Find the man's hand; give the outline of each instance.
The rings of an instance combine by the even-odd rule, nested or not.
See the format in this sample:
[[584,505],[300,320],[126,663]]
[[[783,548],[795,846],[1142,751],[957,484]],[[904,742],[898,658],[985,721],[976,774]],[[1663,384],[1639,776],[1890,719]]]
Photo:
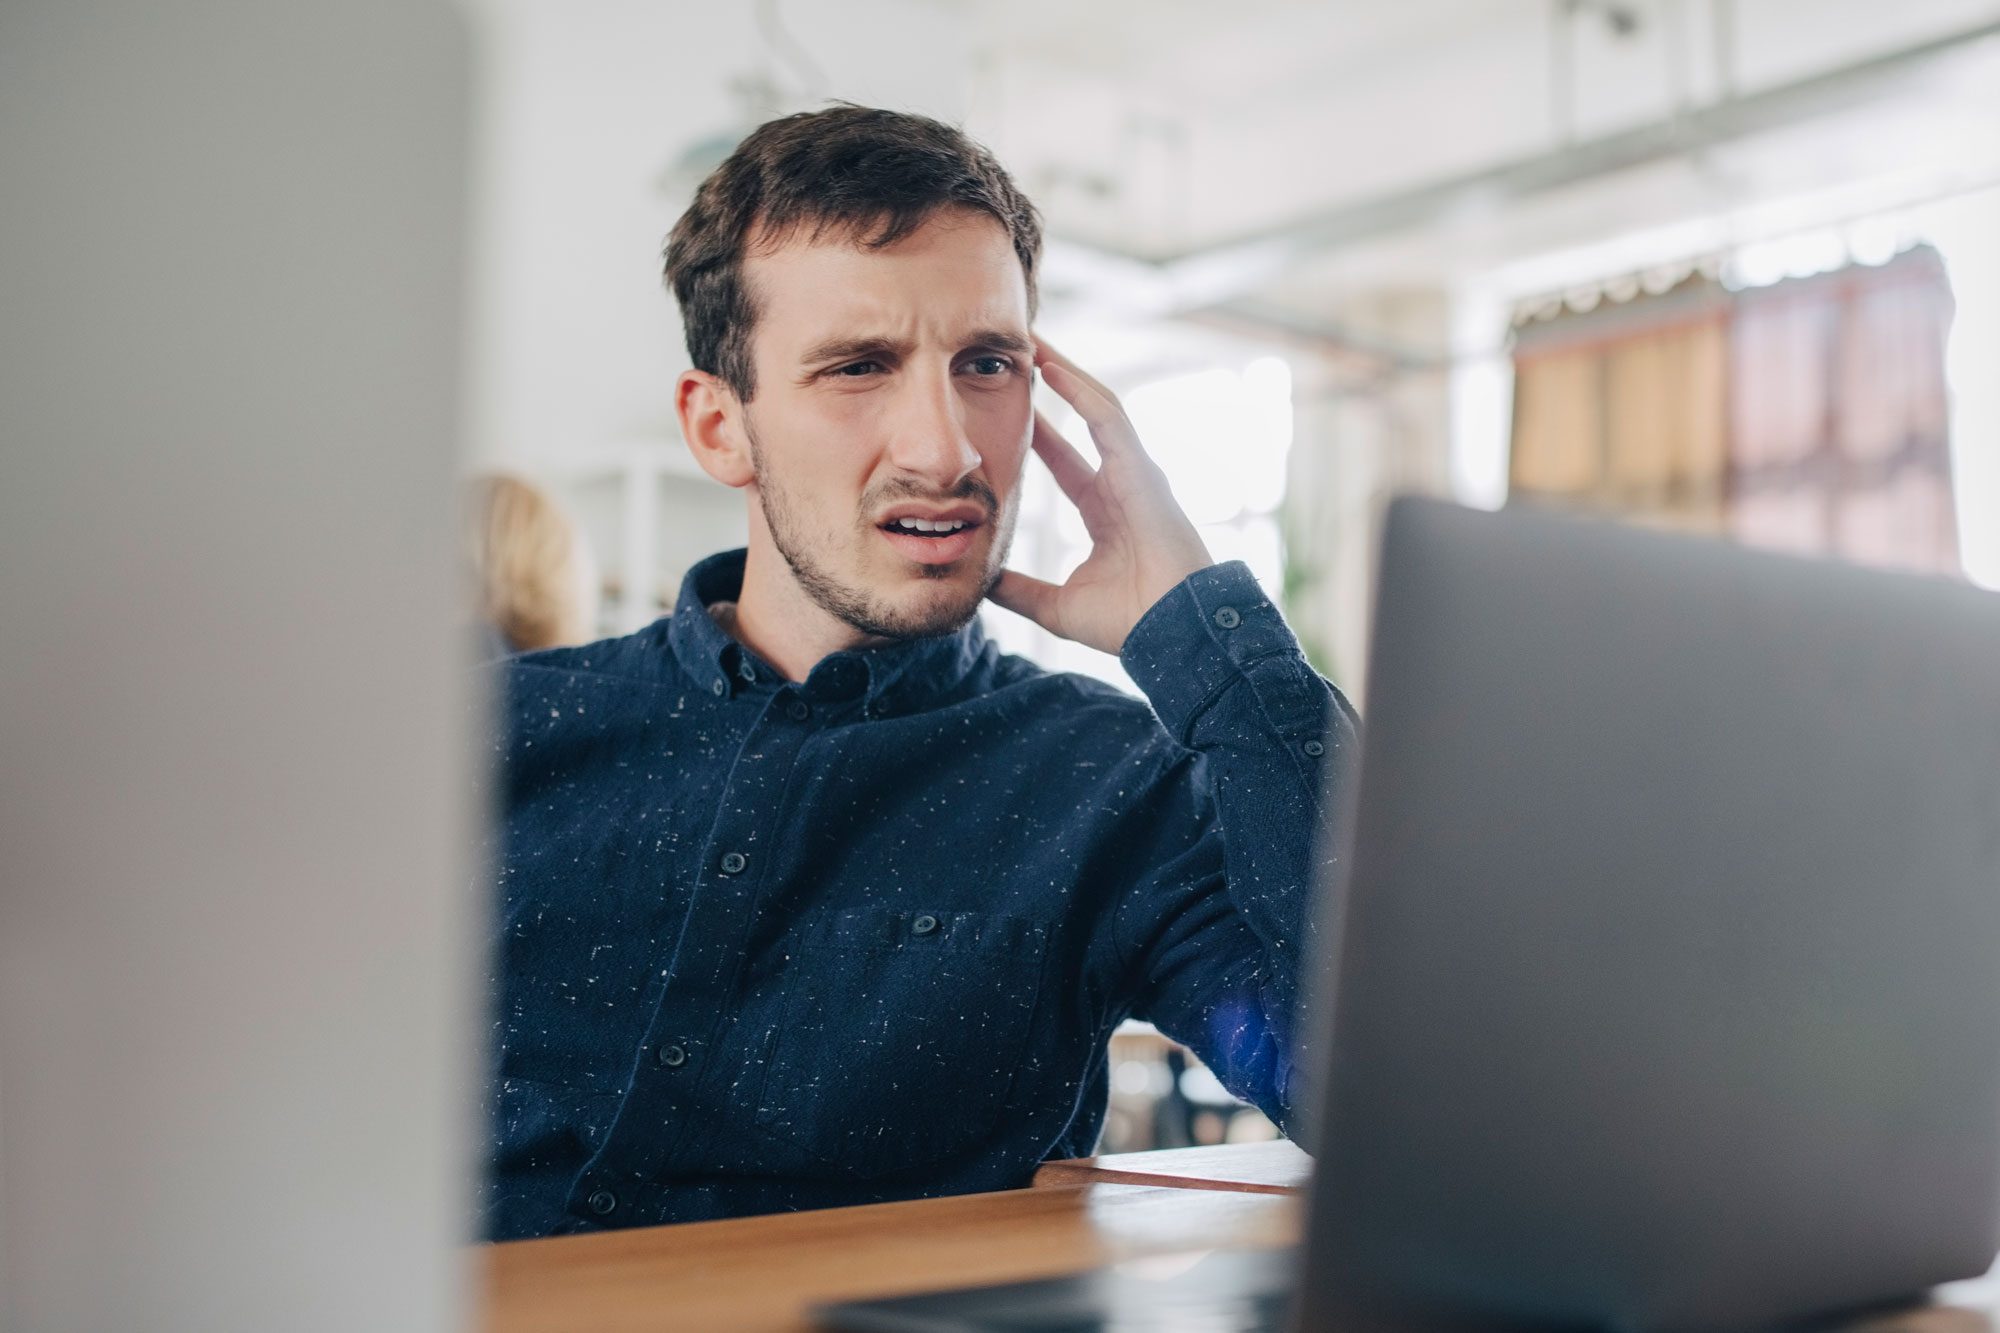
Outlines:
[[1099,450],[1102,464],[1096,471],[1037,411],[1032,444],[1081,515],[1094,547],[1086,559],[1061,586],[1008,570],[990,594],[995,602],[1028,618],[1057,635],[1116,655],[1143,613],[1190,574],[1213,563],[1204,543],[1173,497],[1164,472],[1148,457],[1120,403],[1109,390],[1038,339],[1036,362],[1049,386],[1079,412]]

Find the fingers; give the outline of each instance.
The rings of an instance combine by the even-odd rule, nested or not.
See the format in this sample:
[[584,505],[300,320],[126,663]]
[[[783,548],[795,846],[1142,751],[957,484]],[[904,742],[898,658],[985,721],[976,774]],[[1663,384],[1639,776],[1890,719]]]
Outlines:
[[1053,633],[1061,633],[1053,622],[1056,598],[1060,590],[1057,585],[1008,569],[987,595],[996,604],[1025,617]]
[[1103,454],[1108,458],[1116,454],[1143,454],[1143,449],[1120,403],[1108,389],[1076,367],[1047,343],[1037,338],[1037,362],[1047,383],[1078,412],[1085,422]]
[[1052,364],[1084,383],[1105,399],[1115,404],[1117,400],[1115,395],[1100,381],[1086,372],[1073,361],[1036,334],[1037,364],[1045,368]]
[[1064,493],[1074,502],[1080,502],[1097,474],[1088,462],[1037,410],[1035,414],[1032,447],[1047,465]]

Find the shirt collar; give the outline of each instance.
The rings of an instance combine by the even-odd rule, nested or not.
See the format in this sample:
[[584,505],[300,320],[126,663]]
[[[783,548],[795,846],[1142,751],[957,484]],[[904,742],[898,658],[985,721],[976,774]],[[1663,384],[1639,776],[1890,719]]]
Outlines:
[[[833,702],[861,694],[872,717],[919,707],[923,701],[953,690],[988,654],[988,643],[977,615],[954,634],[896,642],[881,647],[830,654],[817,663],[800,690],[811,700]],[[711,602],[736,600],[740,594],[747,552],[740,548],[708,557],[689,570],[683,581],[666,637],[680,669],[703,689],[721,699],[749,691],[772,692],[784,683],[781,673],[723,631],[706,609]]]

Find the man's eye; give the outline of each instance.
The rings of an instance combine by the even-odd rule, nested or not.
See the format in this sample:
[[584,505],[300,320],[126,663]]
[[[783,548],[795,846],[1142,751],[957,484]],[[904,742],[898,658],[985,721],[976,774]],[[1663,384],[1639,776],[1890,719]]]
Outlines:
[[1006,374],[1012,367],[1012,363],[1006,358],[998,356],[981,356],[973,359],[967,363],[977,376],[984,377],[992,377]]
[[860,378],[877,372],[881,368],[878,362],[871,361],[861,361],[840,366],[833,373],[838,376]]

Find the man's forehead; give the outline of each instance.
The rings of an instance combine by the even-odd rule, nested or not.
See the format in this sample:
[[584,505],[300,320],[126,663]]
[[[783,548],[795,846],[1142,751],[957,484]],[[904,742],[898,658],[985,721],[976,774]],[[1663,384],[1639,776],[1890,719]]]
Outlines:
[[995,329],[1027,335],[1027,282],[1008,235],[997,221],[978,214],[946,214],[930,218],[909,234],[885,246],[869,245],[870,231],[799,229],[776,244],[753,246],[745,256],[744,275],[757,310],[760,329],[778,335],[773,341],[802,346],[837,334],[953,338]]

